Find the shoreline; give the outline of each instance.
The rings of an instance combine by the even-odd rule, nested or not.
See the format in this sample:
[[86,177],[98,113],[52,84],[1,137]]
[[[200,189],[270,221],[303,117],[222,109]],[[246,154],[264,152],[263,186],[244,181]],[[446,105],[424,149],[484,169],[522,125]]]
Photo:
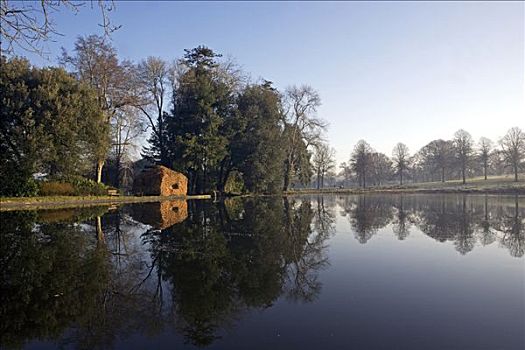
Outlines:
[[[109,206],[123,204],[155,202],[174,200],[207,199],[212,199],[212,195],[189,195],[185,196],[122,196],[118,197],[104,196],[61,196],[39,197],[20,197],[0,198],[0,211],[71,208],[78,207]],[[303,195],[339,194],[344,195],[381,194],[470,194],[517,195],[525,195],[525,183],[517,183],[519,184],[508,186],[480,186],[472,185],[441,187],[443,188],[419,187],[406,187],[360,188],[348,188],[302,189],[286,191],[276,195],[288,196]],[[234,195],[229,197],[245,197],[268,196],[264,194],[244,194],[240,195]]]
[[80,207],[107,206],[122,204],[157,202],[178,200],[201,199],[211,199],[212,195],[189,195],[185,196],[122,196],[118,197],[104,196],[64,196],[56,197],[52,196],[46,197],[26,197],[0,198],[0,212],[14,210],[35,209],[54,209]]
[[408,188],[371,188],[361,189],[357,188],[335,189],[306,189],[287,191],[282,194],[287,195],[316,194],[346,194],[350,195],[371,194],[404,194],[402,193],[413,194],[419,193],[422,194],[458,194],[462,193],[467,194],[491,194],[514,195],[525,195],[525,186],[520,187],[498,188],[478,188],[474,187],[470,188]]

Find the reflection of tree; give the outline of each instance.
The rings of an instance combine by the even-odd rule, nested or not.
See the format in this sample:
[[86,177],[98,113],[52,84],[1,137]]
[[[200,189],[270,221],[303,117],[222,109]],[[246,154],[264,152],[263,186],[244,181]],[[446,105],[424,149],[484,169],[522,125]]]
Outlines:
[[[71,215],[64,212],[47,212],[43,215],[24,212],[0,213],[2,221],[0,268],[2,272],[0,317],[10,322],[2,322],[0,345],[19,347],[28,340],[35,339],[59,341],[62,345],[73,344],[80,348],[110,347],[117,336],[138,328],[144,329],[153,317],[137,317],[138,313],[144,315],[151,309],[141,293],[129,294],[130,286],[135,284],[137,265],[130,259],[132,251],[120,249],[120,253],[113,249],[121,220],[114,220],[115,228],[106,221],[113,215],[106,215],[100,220],[95,219],[100,214],[92,209],[80,211],[89,215]],[[84,220],[91,215],[96,217],[79,226],[75,220]],[[126,234],[124,228],[119,234],[121,240]],[[103,231],[104,240],[97,239]],[[120,262],[120,268],[116,259],[126,259]]]
[[452,241],[457,251],[464,255],[473,250],[477,242],[483,245],[489,245],[497,239],[503,247],[507,248],[513,256],[520,257],[524,255],[525,244],[524,233],[525,227],[524,210],[519,208],[520,197],[515,198],[510,206],[508,197],[496,197],[465,195],[392,195],[386,196],[363,195],[359,196],[343,196],[338,198],[338,202],[342,209],[341,215],[348,217],[356,238],[361,243],[365,243],[381,228],[391,224],[392,232],[401,240],[405,239],[409,233],[410,227],[414,225],[426,235],[440,242]]
[[475,242],[474,231],[474,227],[472,223],[471,210],[467,210],[466,197],[464,194],[461,201],[461,209],[458,208],[455,212],[456,214],[455,221],[456,225],[456,229],[455,246],[457,251],[464,255],[469,252],[474,248]]
[[430,237],[440,242],[444,242],[448,240],[453,240],[456,232],[455,231],[456,225],[453,224],[456,217],[456,207],[451,206],[447,201],[443,200],[433,202],[431,201],[423,203],[418,209],[417,214],[417,225],[419,229]]
[[511,255],[515,257],[523,257],[525,253],[525,220],[524,215],[520,216],[519,209],[518,199],[516,196],[514,210],[509,210],[499,217],[500,219],[497,225],[498,229],[502,234],[500,240],[500,244],[508,249]]
[[512,255],[518,257],[523,256],[524,232],[524,221],[520,214],[518,203],[520,199],[516,198],[514,207],[508,206],[508,200],[503,198],[499,204],[498,199],[493,198],[490,205],[487,197],[463,196],[443,196],[438,200],[423,199],[418,203],[417,214],[418,227],[426,234],[435,239],[443,242],[449,240],[453,241],[456,248],[461,254],[466,254],[474,248],[477,240],[484,245],[490,244],[498,237],[502,246],[507,247]]
[[448,240],[453,241],[457,251],[463,254],[470,252],[474,247],[476,240],[474,234],[475,225],[473,224],[474,218],[472,215],[472,207],[467,207],[467,197],[464,194],[460,197],[454,197],[452,201],[448,196],[440,196],[438,200],[423,201],[425,203],[419,206],[417,222],[421,231],[440,242],[444,242]]
[[[314,214],[309,201],[296,202],[274,197],[261,199],[231,199],[222,204],[215,205],[205,202],[191,202],[188,220],[162,231],[149,231],[147,240],[153,243],[152,258],[158,265],[162,278],[172,285],[172,299],[177,328],[181,330],[191,343],[201,346],[208,345],[220,336],[220,330],[230,325],[248,308],[267,308],[283,293],[291,299],[309,301],[315,299],[321,288],[316,272],[328,263],[323,251],[329,232],[313,232],[311,224]],[[326,225],[329,221],[323,216]]]
[[398,200],[394,206],[395,208],[394,219],[392,223],[392,229],[394,233],[395,233],[399,240],[403,240],[407,238],[410,232],[410,227],[412,223],[412,217],[410,212],[406,211],[404,205],[403,200],[403,196],[401,195]]
[[1,214],[2,227],[1,240],[0,268],[2,272],[1,299],[2,338],[0,343],[7,346],[22,346],[24,342],[30,339],[57,339],[68,326],[84,317],[97,302],[97,296],[104,288],[108,274],[104,258],[95,241],[82,233],[81,228],[70,223],[55,223],[35,225],[35,214],[24,212]]
[[355,202],[346,201],[343,210],[348,213],[350,222],[355,232],[356,238],[360,243],[364,244],[381,228],[389,224],[392,218],[392,206],[384,200],[384,198],[377,196],[360,195]]
[[[83,348],[111,347],[117,338],[140,332],[155,334],[172,323],[192,344],[205,346],[218,338],[226,327],[233,326],[246,310],[269,308],[280,296],[300,303],[316,300],[321,288],[318,272],[328,265],[326,241],[335,231],[335,197],[321,197],[311,199],[275,197],[232,199],[216,204],[205,201],[188,201],[188,219],[170,227],[146,225],[136,221],[135,208],[108,212],[106,208],[58,211],[1,213],[0,280],[1,319],[0,346],[21,347],[29,340],[36,339],[56,341],[59,345]],[[349,196],[337,199],[361,243],[366,243],[377,230],[390,224],[399,239],[407,237],[409,230],[418,228],[425,234],[439,241],[450,241],[462,255],[472,250],[477,241],[487,244],[495,239],[515,257],[523,257],[525,244],[525,217],[521,198],[492,198],[472,196]]]
[[488,196],[486,195],[484,196],[483,211],[483,216],[477,223],[477,228],[478,228],[477,232],[479,239],[480,243],[484,246],[492,244],[496,238],[494,230],[491,227],[491,217],[490,212],[488,208]]
[[318,204],[318,209],[322,210],[318,214],[318,224],[322,223],[323,230],[312,232],[311,225],[313,214],[310,201],[304,201],[297,203],[286,198],[284,199],[285,211],[285,235],[288,241],[288,254],[286,254],[286,260],[289,264],[287,271],[288,288],[287,295],[290,300],[309,302],[315,300],[321,289],[321,284],[318,280],[318,276],[317,272],[327,266],[328,260],[325,254],[325,242],[331,233],[329,223],[329,219],[327,213],[323,211],[323,203]]

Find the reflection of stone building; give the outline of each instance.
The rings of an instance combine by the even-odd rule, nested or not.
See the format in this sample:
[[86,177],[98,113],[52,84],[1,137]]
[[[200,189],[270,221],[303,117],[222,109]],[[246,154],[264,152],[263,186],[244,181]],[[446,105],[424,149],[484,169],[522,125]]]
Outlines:
[[140,195],[163,196],[185,196],[187,193],[187,184],[188,182],[187,177],[182,174],[163,166],[154,166],[144,170],[135,178],[133,186],[133,192]]
[[132,215],[134,219],[148,225],[150,225],[157,229],[164,229],[181,222],[187,218],[188,214],[187,200],[176,200],[174,201],[169,201],[146,203],[142,203],[133,207],[133,213]]

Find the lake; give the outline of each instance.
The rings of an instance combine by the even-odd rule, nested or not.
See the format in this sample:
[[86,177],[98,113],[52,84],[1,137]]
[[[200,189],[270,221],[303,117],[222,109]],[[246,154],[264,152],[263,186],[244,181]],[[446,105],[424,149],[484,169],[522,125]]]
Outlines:
[[58,347],[71,348],[164,349],[170,348],[249,349],[525,349],[525,197],[441,194],[427,195],[336,195],[283,197],[237,198],[215,203],[208,200],[179,201],[77,209],[1,212],[1,320],[0,343],[3,348],[49,349]]

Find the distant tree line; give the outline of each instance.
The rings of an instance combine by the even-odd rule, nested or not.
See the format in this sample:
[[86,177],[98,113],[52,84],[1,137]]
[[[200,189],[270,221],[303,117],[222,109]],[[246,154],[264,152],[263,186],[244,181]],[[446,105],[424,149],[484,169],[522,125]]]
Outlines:
[[437,139],[430,142],[415,153],[411,155],[407,146],[401,142],[394,146],[391,158],[384,154],[376,151],[364,140],[360,140],[355,146],[348,163],[342,163],[340,175],[346,182],[355,181],[360,187],[379,186],[387,182],[398,181],[401,186],[408,180],[414,182],[446,181],[452,179],[461,179],[462,183],[466,183],[468,177],[483,176],[486,181],[489,175],[500,175],[510,170],[513,175],[515,181],[518,181],[518,173],[524,169],[525,163],[525,133],[518,127],[513,127],[507,133],[496,145],[487,137],[481,137],[477,145],[469,133],[461,129],[456,132],[452,140]]
[[[236,64],[204,46],[185,51],[183,58],[169,62],[152,56],[137,63],[119,59],[116,50],[103,36],[91,35],[78,38],[72,53],[64,51],[60,58],[61,67],[36,68],[23,58],[2,58],[0,73],[2,96],[0,194],[5,195],[35,195],[35,176],[39,174],[54,178],[63,178],[73,175],[80,175],[121,188],[131,185],[135,168],[134,161],[142,145],[141,155],[149,162],[166,166],[185,173],[189,179],[189,192],[194,193],[237,191],[272,193],[285,190],[296,184],[307,185],[315,171],[321,182],[326,172],[333,168],[333,152],[321,140],[327,125],[316,113],[321,101],[318,93],[308,85],[292,86],[280,93],[270,81],[262,80],[253,83]],[[315,150],[328,151],[324,156],[317,152],[315,162],[311,162]]]

